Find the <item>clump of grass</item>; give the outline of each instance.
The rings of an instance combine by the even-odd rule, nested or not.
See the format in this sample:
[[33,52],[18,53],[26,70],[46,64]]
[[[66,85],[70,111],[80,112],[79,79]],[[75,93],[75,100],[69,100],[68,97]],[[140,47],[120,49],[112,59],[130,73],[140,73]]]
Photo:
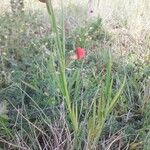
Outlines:
[[[93,105],[91,109],[92,114],[89,117],[87,125],[88,127],[88,141],[89,147],[91,150],[92,146],[96,146],[96,143],[94,143],[98,140],[105,125],[105,122],[107,118],[115,106],[119,99],[119,97],[122,91],[125,84],[125,78],[120,88],[116,94],[113,93],[113,78],[111,72],[111,67],[112,65],[111,60],[112,59],[108,58],[109,61],[106,68],[106,75],[100,80],[100,84],[102,84],[102,88],[103,89],[98,89],[98,93],[100,94],[97,100],[94,100],[93,98]],[[104,84],[103,85],[102,83],[105,78]],[[99,91],[101,90],[102,92]],[[92,144],[91,142],[92,140]]]

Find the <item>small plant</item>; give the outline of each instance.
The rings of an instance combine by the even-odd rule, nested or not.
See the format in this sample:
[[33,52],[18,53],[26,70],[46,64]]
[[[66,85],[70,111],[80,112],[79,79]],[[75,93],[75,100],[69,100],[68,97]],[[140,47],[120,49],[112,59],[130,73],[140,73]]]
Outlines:
[[88,148],[91,149],[95,147],[96,146],[96,142],[98,141],[100,137],[106,121],[113,109],[116,105],[119,100],[119,96],[120,97],[124,87],[126,80],[126,78],[124,78],[123,82],[120,88],[116,93],[117,94],[114,94],[113,87],[113,75],[111,72],[112,63],[111,60],[111,56],[109,55],[108,61],[106,69],[106,75],[102,77],[100,83],[102,87],[98,89],[96,99],[93,99],[93,102],[91,106],[91,114],[88,119],[87,124],[87,136],[88,142],[87,140],[88,146]]
[[[79,126],[78,119],[78,109],[76,105],[74,105],[70,98],[67,82],[66,69],[65,51],[65,35],[64,22],[63,15],[64,17],[63,8],[63,2],[62,5],[62,27],[61,32],[62,38],[60,38],[60,34],[58,30],[55,16],[53,8],[51,1],[52,0],[50,0],[46,2],[47,9],[49,16],[53,32],[55,36],[54,35],[55,42],[56,52],[58,64],[58,67],[56,71],[55,67],[53,70],[55,71],[55,78],[54,78],[56,81],[60,91],[62,95],[68,110],[69,114],[73,127],[74,130],[77,134]],[[56,63],[54,62],[53,62],[51,63]]]

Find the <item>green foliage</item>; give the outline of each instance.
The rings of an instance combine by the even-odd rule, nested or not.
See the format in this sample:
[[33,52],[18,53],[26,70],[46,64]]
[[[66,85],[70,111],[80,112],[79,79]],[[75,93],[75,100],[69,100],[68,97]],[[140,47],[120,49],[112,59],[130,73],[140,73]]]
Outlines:
[[[97,147],[103,149],[107,149],[111,146],[118,149],[118,140],[112,144],[114,137],[121,136],[121,149],[128,145],[132,148],[139,148],[145,142],[148,146],[149,135],[145,136],[147,131],[149,134],[149,55],[146,54],[143,58],[139,57],[133,53],[124,57],[114,56],[113,47],[105,47],[101,48],[100,43],[110,42],[110,34],[104,29],[101,17],[80,26],[76,26],[75,30],[69,32],[65,30],[65,22],[62,21],[64,16],[60,16],[62,25],[57,24],[55,12],[50,2],[47,6],[51,23],[51,27],[41,14],[37,13],[30,15],[25,13],[24,17],[13,18],[8,14],[0,18],[0,83],[0,99],[5,100],[0,103],[0,144],[4,150],[5,145],[12,148],[29,149],[43,149],[46,142],[49,149],[83,149]],[[78,60],[74,61],[69,59],[70,53],[74,50],[76,46],[80,46],[86,49],[87,55],[83,60]],[[96,44],[96,47],[91,50],[91,46]],[[107,53],[109,50],[110,54]]]
[[[124,77],[124,80],[120,88],[121,89],[118,89],[117,93],[114,94],[113,87],[113,79],[111,71],[112,64],[110,55],[107,59],[108,61],[106,69],[106,78],[104,75],[104,79],[106,80],[103,81],[103,77],[100,78],[102,78],[100,82],[101,83],[102,85],[102,88],[98,89],[98,93],[100,93],[97,99],[98,100],[92,99],[93,103],[91,107],[92,108],[91,110],[92,114],[89,117],[87,125],[88,127],[87,131],[88,133],[88,145],[89,149],[91,149],[96,145],[96,141],[98,140],[105,125],[105,122],[109,115],[116,105],[118,101],[122,91],[125,84],[126,79]],[[102,84],[102,83],[104,82],[104,84]],[[102,92],[99,91],[101,90]],[[92,144],[91,142],[92,140]]]
[[110,36],[107,31],[105,31],[104,27],[103,29],[102,19],[100,18],[96,18],[96,20],[92,20],[92,22],[88,23],[88,25],[83,26],[85,27],[80,27],[76,29],[74,35],[75,35],[76,43],[77,46],[85,47],[90,43],[92,42],[90,41],[96,41],[94,42],[99,41],[99,42],[108,41],[110,38]]

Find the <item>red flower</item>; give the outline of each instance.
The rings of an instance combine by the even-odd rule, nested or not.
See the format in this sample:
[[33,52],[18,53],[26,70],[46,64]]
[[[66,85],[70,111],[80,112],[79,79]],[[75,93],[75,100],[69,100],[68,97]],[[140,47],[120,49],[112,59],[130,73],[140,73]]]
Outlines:
[[84,49],[80,47],[77,47],[74,55],[70,56],[70,58],[74,60],[78,60],[84,58],[86,54],[86,53]]
[[77,59],[81,59],[85,57],[86,54],[84,49],[80,47],[77,47],[76,49],[76,53]]

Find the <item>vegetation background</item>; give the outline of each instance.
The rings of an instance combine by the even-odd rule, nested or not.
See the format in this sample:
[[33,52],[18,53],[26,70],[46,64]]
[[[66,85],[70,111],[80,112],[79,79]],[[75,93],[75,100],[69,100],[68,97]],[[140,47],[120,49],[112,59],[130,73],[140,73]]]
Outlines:
[[[37,0],[25,0],[21,11],[13,12],[10,1],[6,0],[0,2],[0,149],[14,149],[57,150],[77,149],[94,150],[92,149],[103,150],[149,150],[150,144],[150,41],[150,0],[90,0],[82,2],[78,0],[58,1],[50,1],[46,4],[42,3]],[[76,47],[82,47],[86,52],[86,57],[83,59],[72,60]]]

